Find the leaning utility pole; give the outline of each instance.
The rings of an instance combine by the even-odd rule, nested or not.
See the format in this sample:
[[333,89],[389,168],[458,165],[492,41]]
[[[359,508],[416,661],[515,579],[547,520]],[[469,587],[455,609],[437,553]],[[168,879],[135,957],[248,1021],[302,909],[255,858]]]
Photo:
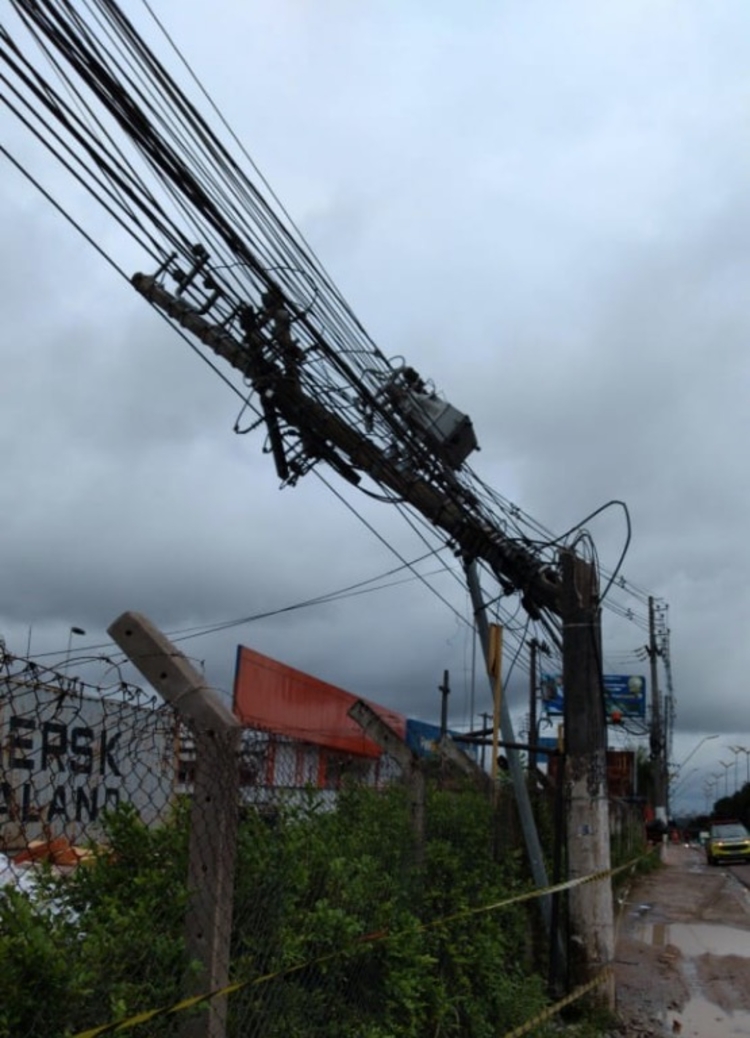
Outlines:
[[[543,548],[517,535],[517,522],[506,523],[498,513],[501,504],[464,463],[478,446],[470,419],[447,402],[409,365],[388,359],[373,343],[283,209],[268,204],[129,22],[120,18],[115,4],[99,5],[112,16],[101,44],[71,1],[14,4],[30,31],[45,40],[82,82],[87,99],[122,132],[140,157],[137,167],[129,167],[118,144],[89,134],[82,143],[77,104],[67,109],[56,86],[18,65],[12,39],[0,40],[0,49],[31,112],[40,104],[57,125],[51,135],[74,155],[89,155],[91,167],[83,163],[84,183],[116,218],[141,241],[158,264],[153,275],[135,274],[132,285],[147,301],[238,372],[244,409],[258,416],[245,431],[264,423],[268,446],[282,485],[290,486],[322,463],[355,487],[367,476],[383,491],[386,500],[415,510],[470,567],[481,561],[491,570],[504,595],[517,595],[531,621],[563,618],[566,692],[581,720],[567,723],[572,827],[588,854],[570,853],[576,868],[602,869],[606,859],[602,845],[607,819],[600,723],[601,697],[594,678],[593,646],[598,644],[598,606],[593,570],[569,551],[553,562],[554,540]],[[588,883],[577,891],[572,922],[593,968],[607,958],[606,923],[597,892],[609,884]],[[508,757],[535,877],[544,877],[544,864],[527,801],[529,792],[515,750]],[[127,72],[131,58],[148,62],[153,81],[139,88]],[[514,742],[506,696],[500,705],[504,741]],[[477,585],[471,593],[479,623],[487,623]],[[594,937],[582,932],[590,919]]]
[[530,656],[529,661],[529,743],[528,768],[530,776],[534,775],[537,764],[538,723],[537,718],[537,651],[541,646],[535,637],[529,641]]
[[[601,636],[598,579],[595,566],[565,549],[560,554],[562,585],[564,724],[568,870],[570,880],[610,870],[610,841],[606,757],[606,728],[601,659]],[[593,980],[614,959],[614,918],[611,879],[586,883],[572,888],[569,893],[570,944],[573,981],[583,983]],[[613,1007],[614,987],[611,981],[607,986],[607,1000]]]
[[666,777],[666,761],[665,757],[666,741],[661,709],[661,700],[659,688],[657,662],[660,651],[657,644],[656,633],[654,597],[649,596],[648,604],[649,628],[649,644],[647,648],[650,663],[651,701],[650,757],[652,765],[652,773],[655,819],[667,826],[666,793],[667,786]]
[[[499,704],[501,734],[506,745],[504,749],[514,790],[521,825],[533,878],[538,888],[543,889],[549,886],[548,876],[520,756],[515,746],[516,741],[512,719],[506,697],[502,697]],[[488,671],[491,675],[490,658],[490,629],[475,563],[471,561],[466,568],[467,580],[480,640]],[[551,923],[551,900],[548,894],[540,898],[542,915],[548,931]],[[494,696],[494,680],[490,676],[490,686]]]
[[[249,326],[243,339],[234,338],[226,328],[214,325],[185,301],[167,291],[155,278],[137,274],[132,278],[136,290],[243,374],[256,390],[268,413],[269,432],[277,424],[300,430],[301,440],[318,460],[325,460],[351,482],[363,471],[446,533],[455,551],[466,560],[469,588],[487,662],[489,658],[489,629],[476,573],[477,558],[488,564],[506,592],[519,591],[529,615],[538,619],[544,609],[563,618],[564,679],[579,697],[584,724],[580,736],[566,725],[566,733],[573,741],[573,759],[567,773],[572,776],[570,806],[572,840],[579,839],[568,858],[579,876],[586,867],[595,872],[609,869],[609,835],[600,668],[594,667],[592,651],[599,641],[599,608],[592,568],[570,552],[560,553],[561,570],[546,564],[476,509],[476,503],[462,491],[454,475],[443,468],[443,485],[414,468],[398,464],[363,431],[348,423],[344,417],[305,390],[297,376],[294,362],[285,365],[277,356],[278,343]],[[613,927],[610,882],[602,881],[575,888],[573,920],[588,973],[612,958]],[[548,880],[518,753],[511,751],[507,755],[531,866],[536,883],[543,888]],[[501,726],[504,742],[515,742],[506,696],[501,702]],[[590,582],[585,607],[577,605],[581,580]],[[540,898],[545,922],[550,923],[550,897]],[[567,581],[563,572],[573,567]],[[582,642],[580,628],[586,631]]]
[[[136,273],[131,280],[136,290],[162,312],[197,338],[218,356],[242,373],[262,401],[270,440],[280,476],[286,471],[283,437],[276,441],[275,432],[280,428],[299,431],[303,446],[311,459],[325,461],[344,478],[357,485],[362,471],[447,534],[456,551],[467,558],[482,558],[498,576],[504,587],[520,590],[524,607],[536,618],[542,609],[558,611],[556,575],[532,553],[477,510],[477,500],[467,495],[446,463],[440,464],[443,486],[410,465],[401,464],[344,416],[306,390],[299,378],[296,358],[290,362],[279,355],[281,332],[268,333],[249,326],[242,338],[234,337],[225,326],[214,324],[186,300],[167,291],[157,278]],[[440,447],[433,449],[433,458],[438,459]]]

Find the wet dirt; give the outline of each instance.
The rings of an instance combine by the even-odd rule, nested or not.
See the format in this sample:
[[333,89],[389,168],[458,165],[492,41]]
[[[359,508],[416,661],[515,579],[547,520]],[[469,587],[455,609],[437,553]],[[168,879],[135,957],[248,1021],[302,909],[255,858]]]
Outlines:
[[663,849],[665,865],[620,892],[616,957],[617,1005],[622,1034],[634,1038],[655,1038],[678,1034],[686,1038],[725,1038],[750,1035],[750,889],[750,865],[727,867],[709,867],[701,850],[672,844]]

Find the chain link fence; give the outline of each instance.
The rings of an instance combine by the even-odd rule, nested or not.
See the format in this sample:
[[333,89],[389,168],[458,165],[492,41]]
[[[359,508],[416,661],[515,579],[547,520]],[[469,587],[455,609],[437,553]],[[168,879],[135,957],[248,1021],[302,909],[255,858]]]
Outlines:
[[[496,1034],[523,1023],[545,1006],[548,945],[534,901],[493,912],[486,908],[530,887],[509,785],[494,794],[442,761],[405,765],[386,755],[374,760],[333,753],[268,732],[213,725],[201,709],[176,710],[123,684],[99,691],[6,655],[0,670],[0,816],[5,888],[0,895],[0,1037],[63,1038],[148,1010],[157,1011],[133,1030],[136,1037],[357,1036]],[[220,997],[165,1013],[175,1003],[231,985]],[[626,833],[636,846],[637,826],[616,826],[624,854]]]
[[173,711],[122,681],[109,690],[94,687],[28,661],[6,655],[0,658],[0,746],[3,750],[0,777],[0,851],[17,855],[22,851],[40,858],[65,857],[64,851],[101,840],[103,817],[123,803],[130,803],[147,826],[166,820],[178,788],[175,767],[177,732]]

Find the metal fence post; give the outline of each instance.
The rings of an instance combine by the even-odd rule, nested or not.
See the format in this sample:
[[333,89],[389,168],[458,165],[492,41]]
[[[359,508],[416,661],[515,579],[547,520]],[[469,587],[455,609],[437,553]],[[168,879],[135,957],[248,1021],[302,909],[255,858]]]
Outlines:
[[[190,662],[145,616],[127,611],[110,626],[108,633],[149,683],[176,711],[194,735],[196,747],[196,773],[190,817],[188,880],[189,897],[185,928],[186,950],[190,966],[185,981],[185,995],[217,990],[228,982],[235,862],[237,842],[239,776],[237,758],[241,729],[238,721]],[[212,999],[206,1011],[184,1017],[180,1033],[183,1038],[225,1038],[227,998]]]

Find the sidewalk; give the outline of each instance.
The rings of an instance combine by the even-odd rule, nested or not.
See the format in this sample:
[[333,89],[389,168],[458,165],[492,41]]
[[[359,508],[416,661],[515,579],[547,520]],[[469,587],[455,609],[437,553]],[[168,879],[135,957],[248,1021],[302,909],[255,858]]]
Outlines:
[[750,893],[737,877],[750,884],[750,865],[727,868],[708,867],[702,850],[672,844],[665,847],[663,866],[620,891],[622,902],[619,910],[615,968],[616,972],[618,1009],[627,1038],[659,1038],[680,1033],[683,1038],[724,1038],[750,1034]]

